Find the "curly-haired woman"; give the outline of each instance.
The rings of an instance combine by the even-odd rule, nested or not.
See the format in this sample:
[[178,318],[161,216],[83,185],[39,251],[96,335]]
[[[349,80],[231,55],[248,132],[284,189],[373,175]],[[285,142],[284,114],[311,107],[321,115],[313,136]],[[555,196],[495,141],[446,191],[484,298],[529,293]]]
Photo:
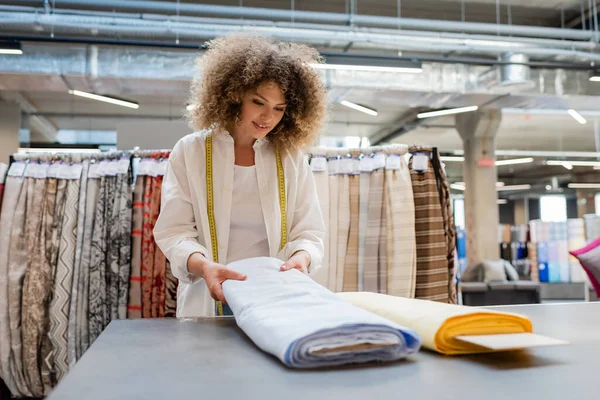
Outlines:
[[279,44],[258,36],[230,36],[211,41],[207,51],[198,61],[199,71],[192,84],[191,102],[196,107],[189,113],[192,124],[198,132],[184,137],[174,146],[164,180],[161,213],[154,229],[155,241],[170,261],[174,276],[179,279],[177,317],[226,315],[231,312],[226,305],[221,285],[227,279],[245,280],[245,276],[225,267],[230,262],[258,256],[276,257],[282,260],[282,270],[296,269],[312,275],[320,265],[323,254],[324,223],[320,210],[313,176],[301,150],[316,141],[326,113],[326,92],[320,78],[309,64],[321,61],[318,52],[306,46],[295,44]]

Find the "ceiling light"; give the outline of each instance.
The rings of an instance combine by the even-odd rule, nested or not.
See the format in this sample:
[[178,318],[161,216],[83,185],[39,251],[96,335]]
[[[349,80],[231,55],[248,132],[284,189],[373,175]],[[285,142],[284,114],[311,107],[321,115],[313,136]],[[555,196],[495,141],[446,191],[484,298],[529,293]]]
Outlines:
[[452,156],[440,156],[440,160],[442,161],[449,162],[462,162],[464,161],[464,157]]
[[572,170],[573,169],[573,165],[571,163],[567,162],[563,162],[562,166],[568,170]]
[[575,120],[581,124],[585,124],[587,122],[585,118],[583,116],[573,109],[569,109],[568,112]]
[[86,92],[75,90],[69,90],[69,94],[71,94],[82,97],[90,99],[109,103],[135,109],[139,109],[139,104],[133,102],[117,99],[112,97],[104,96]]
[[457,183],[453,184],[452,184],[449,186],[453,189],[463,191],[465,190],[465,186],[463,185],[461,185]]
[[496,167],[497,166],[512,165],[519,164],[530,163],[534,161],[534,159],[530,157],[526,158],[514,159],[503,160],[499,160],[495,162]]
[[497,202],[497,204],[501,205],[506,204],[509,202],[505,199],[498,199]]
[[546,163],[548,165],[561,166],[565,166],[564,164],[566,163],[572,166],[590,167],[594,167],[599,166],[600,168],[600,161],[581,161],[561,160],[547,160]]
[[467,106],[469,107],[464,107],[448,109],[428,112],[421,113],[417,114],[417,118],[421,119],[440,116],[456,114],[474,111],[478,110],[478,106]]
[[[503,182],[496,182],[496,187],[501,187],[505,186],[505,183]],[[466,186],[464,182],[455,182],[456,185],[465,186]]]
[[589,78],[589,81],[596,82],[600,82],[600,75],[594,75]]
[[0,42],[0,54],[11,55],[22,55],[23,53],[20,43],[16,42]]
[[421,63],[415,61],[397,58],[398,57],[370,55],[357,55],[335,52],[322,54],[326,63],[313,63],[308,65],[316,69],[335,70],[382,72],[417,73],[422,73]]
[[345,106],[362,112],[373,116],[377,116],[378,114],[376,110],[365,107],[345,100],[344,100],[340,102],[342,103],[341,104]]
[[508,185],[501,187],[497,187],[497,191],[507,191],[526,190],[531,189],[531,185],[529,184],[524,184],[520,185]]
[[187,106],[186,109],[187,111],[191,111],[197,108],[197,106],[195,105],[191,105],[191,104]]
[[568,186],[569,188],[580,189],[600,189],[600,183],[569,183]]
[[545,187],[547,191],[548,191],[552,189],[552,186],[550,185],[546,185],[546,187]]
[[26,154],[29,153],[100,153],[101,151],[100,149],[80,148],[19,148],[18,153]]
[[315,69],[332,70],[358,71],[373,72],[386,72],[409,73],[421,73],[423,70],[420,68],[392,67],[360,65],[333,64],[318,64],[314,63],[309,65]]

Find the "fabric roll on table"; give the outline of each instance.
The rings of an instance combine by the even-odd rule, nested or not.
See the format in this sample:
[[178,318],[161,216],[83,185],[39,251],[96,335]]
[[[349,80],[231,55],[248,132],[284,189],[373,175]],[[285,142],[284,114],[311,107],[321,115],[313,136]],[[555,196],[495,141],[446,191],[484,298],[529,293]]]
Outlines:
[[447,304],[425,300],[411,299],[366,292],[344,292],[336,295],[356,306],[379,315],[416,331],[422,339],[424,347],[446,355],[475,354],[490,351],[481,347],[456,339],[457,336],[523,333],[532,333],[532,322],[527,318],[517,314],[487,310],[452,304]]
[[378,361],[382,362],[399,360],[419,350],[421,342],[417,334],[412,330],[350,304],[297,270],[282,272],[278,269],[284,263],[276,258],[260,257],[230,263],[227,267],[248,276],[245,281],[226,280],[223,284],[223,292],[239,326],[260,349],[275,356],[286,366],[303,369]]

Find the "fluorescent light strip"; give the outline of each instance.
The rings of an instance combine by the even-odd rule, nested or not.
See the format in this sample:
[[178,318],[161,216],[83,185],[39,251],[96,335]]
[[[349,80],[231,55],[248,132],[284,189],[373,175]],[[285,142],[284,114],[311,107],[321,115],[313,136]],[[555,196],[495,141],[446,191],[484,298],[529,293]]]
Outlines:
[[[505,183],[503,182],[496,182],[496,187],[501,187],[505,186]],[[465,186],[466,186],[464,182],[455,182],[456,185]]]
[[23,51],[19,49],[6,49],[0,48],[0,54],[13,55],[22,55],[23,53]]
[[573,169],[573,165],[571,163],[567,162],[563,162],[562,166],[568,170],[572,170]]
[[515,159],[501,160],[497,160],[495,163],[496,166],[500,166],[511,165],[521,164],[530,163],[534,161],[534,159],[530,157],[526,158]]
[[547,160],[546,163],[548,165],[561,166],[565,166],[565,162],[566,163],[572,166],[585,167],[596,167],[596,166],[600,167],[600,161],[581,161],[561,160]]
[[462,162],[464,161],[464,157],[446,156],[441,156],[440,159],[441,161],[450,162]]
[[195,109],[196,107],[196,105],[188,105],[186,108],[187,111],[191,111]]
[[591,76],[589,79],[589,81],[596,82],[600,82],[600,76]]
[[334,64],[323,64],[311,63],[310,66],[316,69],[329,70],[355,71],[376,72],[387,72],[410,73],[421,73],[423,68],[395,67],[371,66],[365,65],[356,65]]
[[[515,159],[501,160],[495,161],[495,165],[500,166],[520,164],[530,163],[535,160],[531,157],[526,158]],[[456,156],[440,156],[441,161],[456,162],[463,162],[465,157]]]
[[531,189],[531,185],[529,184],[525,184],[521,185],[508,185],[501,187],[497,187],[497,191],[507,191],[526,190]]
[[19,148],[18,153],[26,154],[29,153],[100,153],[101,151],[100,149],[78,148]]
[[90,99],[109,103],[130,108],[137,109],[139,108],[139,105],[136,103],[126,101],[112,98],[111,97],[103,96],[91,93],[74,90],[69,90],[69,94],[71,94],[82,97]]
[[577,111],[573,109],[569,109],[568,112],[578,123],[582,124],[586,124],[586,119],[582,116]]
[[509,202],[505,199],[498,199],[497,202],[497,204],[502,205],[506,204]]
[[357,104],[344,100],[340,102],[342,103],[341,104],[345,106],[367,114],[372,116],[376,116],[378,115],[377,111]]
[[417,114],[417,118],[421,119],[440,116],[456,114],[474,111],[478,110],[478,106],[467,106],[469,107],[464,107],[442,110],[434,111],[421,113]]
[[458,184],[452,184],[449,186],[453,189],[463,191],[467,188],[466,187],[462,185]]
[[569,188],[580,189],[600,189],[600,183],[569,183],[568,186]]

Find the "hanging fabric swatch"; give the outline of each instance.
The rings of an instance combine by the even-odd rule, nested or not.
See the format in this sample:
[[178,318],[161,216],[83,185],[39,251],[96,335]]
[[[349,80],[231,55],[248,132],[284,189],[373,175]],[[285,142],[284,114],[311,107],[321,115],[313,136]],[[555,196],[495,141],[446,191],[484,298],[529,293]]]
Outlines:
[[328,255],[329,269],[328,288],[332,291],[338,291],[338,262],[338,228],[339,188],[338,174],[339,166],[338,154],[337,151],[327,151],[327,165],[329,177],[329,230],[328,234],[329,238],[329,257]]
[[404,156],[407,152],[407,147],[403,145],[393,145],[386,149],[387,155],[385,173],[387,191],[388,195],[385,200],[387,207],[387,293],[391,295],[411,298],[415,296],[416,272],[415,210],[410,172]]
[[417,261],[416,298],[444,302],[448,302],[448,266],[445,231],[436,178],[430,158],[430,152],[416,152],[410,160],[411,175],[415,209],[415,226]]
[[432,165],[436,176],[442,209],[447,245],[448,281],[448,303],[453,304],[457,304],[455,260],[456,240],[456,231],[453,212],[450,197],[450,188],[442,164],[439,153],[437,149],[432,149]]
[[80,269],[76,303],[76,315],[70,315],[70,319],[75,317],[75,321],[76,328],[75,332],[76,340],[75,344],[76,352],[76,358],[79,359],[88,348],[90,344],[88,315],[89,309],[90,275],[93,232],[96,227],[96,207],[100,193],[101,179],[101,175],[99,170],[100,162],[92,159],[89,166],[86,196],[86,213],[84,223],[84,231],[82,244],[81,263]]
[[329,178],[327,164],[327,154],[325,150],[313,152],[311,159],[311,167],[315,181],[318,197],[325,228],[324,249],[324,254],[321,268],[314,274],[313,279],[318,283],[325,287],[330,288],[329,277],[329,272],[330,268],[329,261],[329,243],[330,239],[329,228]]
[[132,245],[131,249],[132,253],[132,264],[129,288],[128,311],[128,318],[135,319],[142,317],[142,295],[141,278],[142,248],[142,233],[144,216],[143,215],[144,201],[144,176],[137,176],[135,181],[133,207],[133,224],[131,236],[132,236]]
[[[380,259],[379,254],[382,229],[383,204],[385,177],[383,168],[385,164],[385,155],[382,153],[371,153],[367,166],[362,168],[367,171],[372,170],[372,172],[365,172],[364,174],[369,176],[368,181],[369,185],[368,196],[367,222],[365,243],[363,273],[363,291],[378,292],[380,283],[379,275],[380,261],[386,261]],[[376,157],[384,160],[378,167],[375,163]],[[387,291],[387,280],[384,285]],[[361,172],[361,179],[364,177]],[[387,264],[385,268],[387,271]]]
[[[13,377],[11,364],[15,362],[11,354],[11,330],[9,292],[12,287],[9,281],[9,253],[11,241],[11,235],[16,231],[19,235],[23,230],[24,212],[16,215],[15,211],[17,207],[23,185],[23,172],[25,167],[25,163],[13,163],[5,182],[6,194],[3,201],[0,216],[0,361],[0,374],[11,392],[15,393],[25,388],[22,376]],[[19,354],[19,363],[21,359]]]
[[351,150],[348,157],[342,159],[342,170],[347,174],[349,191],[349,226],[347,247],[344,266],[343,291],[358,291],[358,265],[359,239],[360,183],[359,160],[360,150]]
[[338,211],[337,240],[337,278],[336,291],[343,291],[345,269],[350,227],[350,184],[348,172],[344,171],[345,162],[344,161],[347,155],[347,150],[342,150],[337,154],[340,156],[339,163],[338,185],[339,195],[337,213]]
[[83,167],[81,163],[76,163],[66,167],[73,170],[77,169],[79,173],[69,173],[69,181],[64,179],[59,168],[57,177],[67,185],[63,209],[62,226],[60,230],[61,234],[59,240],[58,257],[53,288],[53,294],[50,307],[50,329],[49,336],[53,346],[53,352],[54,372],[58,381],[68,372],[69,366],[67,343],[69,316],[69,308],[71,299],[73,275],[75,263],[75,251],[77,243],[77,225],[81,171]]
[[366,253],[369,210],[369,195],[371,171],[370,166],[369,168],[370,154],[359,154],[359,160],[358,164],[360,184],[359,191],[359,202],[358,255],[358,261],[357,265],[358,273],[358,291],[364,290],[365,262],[365,257]]
[[[25,374],[22,353],[23,346],[22,333],[22,299],[23,283],[28,265],[28,256],[33,250],[33,244],[36,234],[36,227],[40,225],[42,200],[41,198],[34,199],[35,178],[26,177],[23,182],[18,199],[13,217],[12,231],[10,237],[8,273],[8,295],[9,317],[11,332],[10,338],[11,342],[11,353],[10,364],[11,374],[20,393],[28,396],[32,396]],[[21,175],[25,169],[25,163],[22,163]]]
[[80,284],[82,255],[85,226],[86,204],[87,197],[89,159],[82,160],[82,170],[78,197],[76,231],[76,239],[74,261],[72,276],[71,292],[68,316],[67,341],[68,364],[70,369],[74,366],[78,358],[77,343],[77,312],[78,298],[80,294]]
[[153,234],[153,230],[160,211],[162,183],[167,164],[169,152],[154,152],[148,154],[139,162],[136,179],[143,182],[135,185],[140,192],[143,186],[142,207],[141,253],[133,254],[134,259],[140,258],[141,294],[141,314],[143,318],[158,318],[165,317],[168,312],[171,316],[175,310],[177,280],[166,269],[170,267],[165,256],[155,243]]
[[176,318],[177,295],[178,281],[172,273],[170,264],[167,259],[165,270],[166,279],[165,302],[165,317],[170,318]]
[[[50,374],[51,359],[51,347],[48,336],[49,318],[47,306],[51,295],[51,284],[56,266],[58,249],[59,244],[58,240],[59,234],[55,235],[53,229],[62,218],[62,211],[66,186],[66,182],[59,183],[57,178],[44,179],[49,164],[33,162],[28,164],[25,174],[26,177],[34,178],[34,189],[33,198],[40,202],[39,213],[35,211],[35,226],[29,224],[34,218],[28,221],[28,228],[34,237],[32,250],[28,255],[28,265],[23,284],[22,303],[22,346],[23,365],[28,386],[33,396],[39,397],[47,396],[53,385]],[[43,176],[34,174],[41,172]]]

